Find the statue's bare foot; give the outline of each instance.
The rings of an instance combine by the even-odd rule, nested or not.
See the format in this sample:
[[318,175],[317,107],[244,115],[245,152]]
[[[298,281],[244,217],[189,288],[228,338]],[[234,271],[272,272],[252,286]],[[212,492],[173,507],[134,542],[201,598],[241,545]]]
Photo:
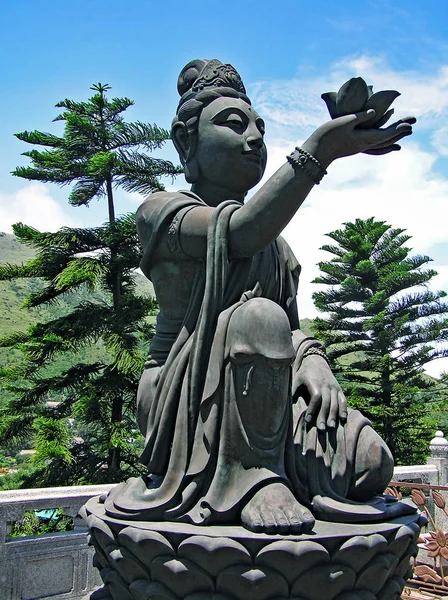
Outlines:
[[289,488],[282,483],[271,483],[257,492],[241,512],[242,525],[253,532],[271,534],[297,534],[310,532],[314,525],[314,519],[310,511],[301,505],[295,498]]

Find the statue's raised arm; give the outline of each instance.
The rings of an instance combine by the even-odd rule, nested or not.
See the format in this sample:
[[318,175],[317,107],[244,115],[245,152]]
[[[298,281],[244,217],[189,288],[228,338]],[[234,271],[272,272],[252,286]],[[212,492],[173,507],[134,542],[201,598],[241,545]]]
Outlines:
[[[138,422],[146,441],[141,461],[147,466],[148,476],[119,485],[105,500],[106,513],[123,519],[180,521],[201,525],[218,523],[242,525],[252,531],[270,533],[301,533],[313,529],[315,519],[351,522],[375,521],[412,511],[406,504],[388,502],[381,494],[392,476],[393,462],[389,450],[360,412],[347,410],[345,395],[331,372],[322,343],[299,330],[296,302],[300,266],[280,233],[334,160],[361,152],[384,154],[399,149],[397,142],[412,132],[413,118],[403,119],[384,129],[372,126],[378,115],[369,107],[354,114],[339,115],[316,130],[305,143],[288,154],[284,164],[245,205],[245,194],[261,180],[267,163],[263,121],[251,104],[236,69],[215,60],[194,60],[182,70],[177,87],[181,98],[172,126],[172,136],[192,190],[179,192],[159,192],[149,196],[138,211],[137,226],[143,249],[142,271],[153,283],[160,309],[156,331],[138,390]],[[330,95],[326,104],[338,103],[338,98]],[[352,92],[343,94],[345,105]],[[361,90],[359,82],[348,88]]]
[[[186,66],[179,77],[179,91],[182,95],[172,129],[172,137],[184,166],[187,181],[192,184],[192,189],[209,207],[218,206],[223,200],[233,199],[242,203],[248,191],[260,181],[264,173],[267,154],[264,142],[265,124],[251,105],[240,78],[231,66],[219,64],[215,61],[194,61]],[[291,153],[284,164],[262,187],[245,206],[231,217],[229,231],[229,253],[231,257],[252,256],[260,252],[279,235],[303,202],[314,185],[319,183],[327,168],[334,160],[361,152],[388,153],[399,149],[398,141],[412,132],[413,118],[403,119],[384,129],[362,127],[374,122],[375,110],[363,105],[362,86],[356,78],[343,95],[339,110],[359,106],[360,112],[341,116],[319,127],[302,146]],[[190,212],[181,229],[182,245],[189,254],[196,257],[205,256],[207,229],[213,210],[201,209]],[[364,83],[366,95],[369,87]]]

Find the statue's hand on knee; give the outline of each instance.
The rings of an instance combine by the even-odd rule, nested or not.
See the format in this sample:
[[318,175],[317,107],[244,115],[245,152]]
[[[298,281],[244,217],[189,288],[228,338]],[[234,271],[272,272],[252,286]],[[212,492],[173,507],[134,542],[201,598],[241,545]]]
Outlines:
[[306,422],[315,424],[319,430],[324,431],[328,428],[335,428],[339,422],[347,420],[347,404],[345,396],[339,384],[325,360],[319,356],[310,355],[304,358],[299,370],[293,376],[293,391],[298,391],[300,394],[300,387],[305,391],[304,397],[308,399],[308,406],[305,417]]

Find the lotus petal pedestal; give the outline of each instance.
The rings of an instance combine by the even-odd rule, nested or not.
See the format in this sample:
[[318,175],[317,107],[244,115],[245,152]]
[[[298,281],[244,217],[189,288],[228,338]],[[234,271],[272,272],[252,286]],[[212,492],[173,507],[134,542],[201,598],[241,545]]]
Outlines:
[[106,516],[98,498],[93,498],[83,508],[95,550],[95,562],[106,588],[92,594],[91,598],[120,600],[399,600],[406,579],[410,574],[410,558],[418,553],[416,543],[420,531],[421,517],[417,515],[402,517],[386,523],[362,525],[353,525],[317,522],[312,534],[285,537],[252,533],[240,527],[222,526],[201,527],[169,522],[127,522]]

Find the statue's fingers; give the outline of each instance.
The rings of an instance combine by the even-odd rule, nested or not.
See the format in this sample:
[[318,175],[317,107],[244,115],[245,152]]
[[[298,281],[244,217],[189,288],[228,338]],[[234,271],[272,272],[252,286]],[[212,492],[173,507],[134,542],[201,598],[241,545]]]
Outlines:
[[366,140],[369,149],[374,149],[393,144],[404,137],[412,134],[412,125],[405,123],[399,123],[398,125],[394,124],[384,129],[373,129],[365,130],[365,134],[367,135]]
[[355,127],[365,122],[372,120],[376,113],[375,109],[369,109],[369,110],[349,115],[344,117],[348,123],[352,122]]
[[383,155],[394,151],[398,151],[401,150],[401,146],[397,144],[393,144],[393,145],[375,149],[369,150],[367,150],[363,152],[364,154],[375,155]]
[[294,398],[296,394],[299,389],[303,384],[304,382],[299,372],[296,372],[293,377],[292,384],[292,395]]
[[401,120],[388,127],[384,129],[378,129],[377,131],[385,134],[389,140],[393,140],[397,136],[403,137],[407,135],[411,135],[413,131],[412,126],[410,123]]
[[402,123],[408,123],[406,124],[412,125],[416,123],[417,121],[417,119],[413,116],[408,116],[403,118],[402,118],[392,124],[391,127],[397,126]]
[[338,393],[338,397],[339,415],[341,419],[341,420],[346,421],[348,416],[347,405],[347,401],[345,395],[342,391],[343,390],[339,390]]
[[385,148],[390,146],[401,140],[403,138],[409,135],[411,135],[411,133],[407,132],[401,132],[386,141],[380,143],[375,145],[370,148],[372,150]]
[[308,424],[312,421],[313,417],[316,413],[322,401],[322,397],[320,393],[316,391],[311,394],[309,404],[305,416],[305,420]]
[[332,388],[331,393],[331,404],[329,414],[327,421],[327,427],[332,429],[336,427],[337,419],[339,410],[338,401],[338,390]]
[[321,394],[322,397],[321,406],[317,419],[317,428],[322,431],[326,431],[326,424],[328,415],[330,411],[331,403],[331,393],[330,388],[324,387]]

